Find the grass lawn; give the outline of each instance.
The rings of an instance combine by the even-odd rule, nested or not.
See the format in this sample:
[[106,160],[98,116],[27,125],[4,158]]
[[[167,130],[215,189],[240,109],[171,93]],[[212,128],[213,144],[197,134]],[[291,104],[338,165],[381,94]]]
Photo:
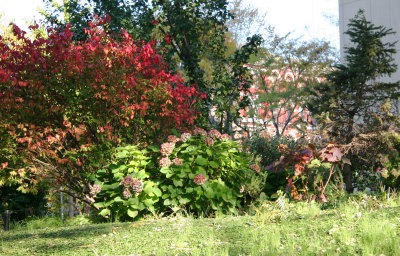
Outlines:
[[36,228],[31,225],[18,226],[9,232],[0,231],[0,255],[160,255],[348,255],[400,255],[400,208],[398,203],[382,205],[376,204],[372,207],[362,201],[345,204],[334,209],[321,210],[319,204],[301,203],[266,204],[257,209],[253,216],[229,216],[214,218],[173,217],[154,220],[144,220],[131,223],[119,223],[72,225],[60,225],[50,219],[41,224],[42,228]]

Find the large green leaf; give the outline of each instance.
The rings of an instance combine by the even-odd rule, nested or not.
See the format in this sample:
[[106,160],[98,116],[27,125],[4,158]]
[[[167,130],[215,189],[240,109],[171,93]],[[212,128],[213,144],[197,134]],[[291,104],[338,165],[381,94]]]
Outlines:
[[104,216],[109,215],[110,214],[110,210],[106,208],[104,209],[102,209],[99,213],[99,215]]
[[138,215],[138,211],[136,210],[134,210],[128,209],[127,212],[128,216],[132,217],[130,218],[134,218]]
[[320,167],[321,163],[322,162],[318,159],[313,159],[309,165],[307,166],[310,168],[316,168]]
[[143,201],[146,206],[148,207],[153,205],[154,203],[155,202],[151,199],[147,199]]
[[95,202],[93,206],[99,208],[105,207],[105,203],[103,202],[97,202],[96,204]]
[[162,192],[159,188],[155,187],[154,187],[153,191],[156,196],[159,197],[162,195]]
[[170,171],[169,167],[162,167],[160,170],[160,172],[166,174],[170,172]]
[[216,162],[212,161],[210,161],[209,164],[213,169],[214,167],[214,169],[219,167],[219,166]]
[[152,195],[154,191],[153,187],[154,183],[150,181],[146,182],[143,188],[143,192],[144,192],[149,195],[152,196]]
[[160,152],[160,147],[156,146],[148,146],[147,148],[154,152]]
[[208,162],[209,161],[201,156],[198,156],[196,159],[196,163],[202,166],[208,165],[207,164]]
[[180,205],[181,203],[182,205],[190,202],[190,199],[186,198],[180,198],[179,201]]
[[114,198],[114,201],[117,202],[123,202],[124,200],[119,196],[118,196]]
[[183,185],[182,180],[180,180],[174,179],[173,182],[176,187],[183,187]]
[[139,204],[139,199],[136,197],[132,197],[130,198],[129,198],[128,202],[130,203],[131,207],[136,206]]

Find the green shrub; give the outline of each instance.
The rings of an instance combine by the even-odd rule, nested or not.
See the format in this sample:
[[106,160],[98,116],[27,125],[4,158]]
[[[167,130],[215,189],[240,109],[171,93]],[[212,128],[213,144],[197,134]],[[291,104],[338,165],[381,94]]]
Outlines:
[[376,171],[384,180],[384,186],[393,188],[397,189],[400,188],[400,134],[394,132],[389,135],[389,143],[392,149],[390,153],[381,157],[381,161],[383,168],[376,169]]
[[[162,197],[164,206],[169,207],[184,207],[189,213],[208,215],[216,211],[224,213],[230,212],[235,213],[237,209],[243,207],[244,194],[246,193],[246,184],[254,178],[260,170],[260,167],[251,162],[252,158],[248,153],[241,151],[237,142],[231,140],[229,135],[221,135],[218,131],[214,130],[207,132],[202,129],[194,129],[193,134],[187,133],[183,133],[179,138],[174,135],[168,137],[168,142],[161,145],[161,149],[157,148],[153,148],[154,152],[158,152],[158,163],[161,175],[159,182],[163,193]],[[254,194],[254,187],[251,192]]]
[[117,148],[112,163],[105,168],[99,170],[93,178],[95,183],[92,187],[91,195],[96,198],[95,207],[99,208],[98,214],[107,218],[111,217],[112,220],[131,220],[137,217],[150,212],[154,213],[155,209],[154,205],[159,199],[161,192],[156,183],[150,179],[150,175],[146,169],[151,163],[150,158],[146,155],[148,151],[141,150],[136,146],[126,146]]
[[379,171],[381,170],[380,168],[376,170],[354,170],[353,173],[354,181],[353,179],[354,188],[358,191],[366,191],[367,193],[372,192],[378,192],[380,188],[380,185],[383,184],[384,178],[383,180],[382,176]]
[[13,221],[19,221],[24,219],[30,216],[41,216],[45,214],[46,212],[45,188],[38,189],[37,193],[23,193],[18,190],[18,185],[13,185],[11,186],[6,186],[0,187],[0,215],[6,210],[10,210],[12,212],[11,219]]
[[[244,145],[246,149],[257,157],[261,159],[261,166],[265,167],[270,165],[274,162],[280,159],[283,154],[278,148],[281,144],[285,145],[290,149],[294,149],[300,145],[306,144],[303,140],[295,141],[293,137],[288,136],[272,137],[264,136],[259,133],[254,135],[250,140],[246,141]],[[275,193],[279,190],[284,190],[287,185],[287,180],[286,178],[288,174],[285,172],[271,172],[263,169],[262,167],[262,172],[266,173],[267,177],[263,186],[263,191],[266,195],[270,196]]]

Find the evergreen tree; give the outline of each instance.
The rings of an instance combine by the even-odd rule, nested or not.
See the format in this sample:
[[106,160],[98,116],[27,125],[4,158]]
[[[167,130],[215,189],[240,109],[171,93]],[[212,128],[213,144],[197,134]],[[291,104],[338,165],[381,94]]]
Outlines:
[[[377,117],[384,115],[380,110],[380,106],[389,100],[395,100],[399,97],[400,82],[391,83],[384,80],[396,71],[397,67],[393,62],[394,60],[393,56],[396,52],[395,46],[395,42],[384,42],[383,38],[396,32],[382,26],[377,26],[366,19],[364,12],[360,10],[356,16],[352,19],[348,25],[348,30],[344,33],[349,36],[351,44],[345,48],[345,62],[335,66],[333,71],[326,75],[327,80],[317,86],[312,98],[308,105],[308,109],[310,109],[314,115],[324,116],[324,120],[321,117],[320,121],[329,121],[330,127],[330,138],[344,144],[349,144],[361,133],[365,134],[372,130],[376,125]],[[350,166],[346,165],[343,172],[348,191],[352,190],[351,181],[351,175]],[[349,154],[352,163],[357,162],[357,156]]]

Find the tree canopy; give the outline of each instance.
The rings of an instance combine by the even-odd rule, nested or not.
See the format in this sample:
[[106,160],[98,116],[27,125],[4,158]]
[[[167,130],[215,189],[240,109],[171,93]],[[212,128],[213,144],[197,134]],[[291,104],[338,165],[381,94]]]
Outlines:
[[[78,41],[82,39],[80,30],[85,27],[92,14],[111,16],[111,21],[106,27],[111,32],[116,32],[120,29],[124,29],[136,39],[141,40],[157,39],[160,43],[158,46],[162,51],[172,71],[181,73],[188,84],[196,84],[199,91],[208,94],[201,109],[202,117],[198,122],[199,125],[215,127],[222,131],[231,131],[233,120],[239,116],[239,110],[249,104],[249,100],[240,96],[240,92],[249,90],[251,82],[247,68],[243,66],[257,50],[262,41],[261,36],[257,35],[247,39],[245,44],[233,52],[227,48],[227,24],[233,17],[229,9],[227,0],[207,1],[179,0],[128,1],[118,0],[88,0],[85,5],[80,1],[70,0],[59,6],[53,1],[47,1],[47,9],[46,16],[49,23],[58,26],[66,26],[68,22],[73,22],[72,32],[76,32]],[[58,20],[61,13],[65,20]],[[215,106],[218,111],[211,111]]]

